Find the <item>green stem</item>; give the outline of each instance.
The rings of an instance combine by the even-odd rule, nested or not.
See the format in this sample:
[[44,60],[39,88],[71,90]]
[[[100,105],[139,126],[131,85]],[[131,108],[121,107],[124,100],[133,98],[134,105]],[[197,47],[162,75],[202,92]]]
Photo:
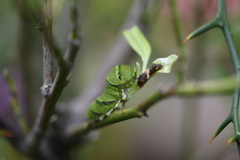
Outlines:
[[[232,61],[233,66],[236,77],[235,82],[236,85],[233,97],[231,112],[230,111],[229,117],[234,126],[235,134],[234,136],[239,138],[235,139],[235,138],[229,140],[230,144],[234,139],[237,143],[239,154],[240,157],[240,141],[239,143],[240,135],[240,127],[238,114],[239,104],[240,88],[239,90],[240,80],[240,72],[239,68],[240,64],[240,58],[236,45],[235,41],[234,41],[228,18],[227,14],[226,5],[226,0],[218,0],[218,12],[216,18],[209,22],[204,25],[203,25],[194,31],[186,38],[184,42],[197,36],[213,28],[221,28],[221,29],[223,33],[229,50]],[[223,129],[221,127],[226,125],[222,124],[221,124],[219,129]]]
[[240,59],[239,54],[237,49],[236,44],[233,38],[232,32],[230,27],[227,15],[225,0],[219,0],[219,10],[218,14],[221,15],[221,19],[223,23],[222,30],[223,32],[228,46],[232,60],[235,73],[238,75],[240,75],[240,70],[239,72],[238,68],[240,65]]
[[97,123],[92,122],[88,122],[87,125],[83,126],[82,126],[74,131],[72,133],[70,136],[71,137],[71,141],[74,141],[77,137],[90,131],[95,129],[100,128],[113,124],[130,119],[135,118],[139,118],[143,116],[147,116],[146,111],[157,102],[162,99],[168,97],[173,94],[172,89],[171,87],[170,89],[164,92],[161,90],[159,90],[153,93],[144,101],[140,104],[134,107],[127,109],[113,112],[110,116],[104,119],[104,120]]
[[[176,37],[177,41],[177,44],[181,44],[184,38],[183,30],[182,26],[181,19],[178,9],[178,7],[176,3],[176,0],[170,0],[170,4],[173,16],[173,24]],[[185,69],[186,53],[186,47],[185,45],[181,45],[180,48],[180,55],[178,61],[178,69],[177,73],[178,77],[178,83],[182,83],[184,80]]]
[[239,89],[236,89],[233,96],[232,105],[232,109],[231,111],[232,115],[232,119],[235,131],[235,133],[239,133],[240,131],[239,121],[238,112],[239,100],[239,96],[240,94]]
[[14,115],[16,119],[19,124],[20,127],[23,132],[24,133],[26,134],[28,130],[28,128],[25,117],[24,117],[19,103],[18,100],[16,85],[15,85],[14,81],[9,74],[9,71],[6,69],[4,69],[3,72],[3,74],[5,78],[7,83],[8,83],[9,89],[11,93],[12,96],[10,100],[11,107],[13,111]]
[[142,116],[146,116],[147,114],[146,113],[153,105],[161,100],[174,95],[185,96],[191,96],[203,94],[218,94],[220,93],[231,92],[236,86],[235,82],[234,84],[235,77],[232,77],[232,76],[227,78],[221,79],[195,83],[186,83],[177,85],[172,87],[167,90],[163,91],[162,89],[159,89],[151,94],[147,99],[140,104],[134,107],[127,109],[113,112],[110,116],[104,119],[104,120],[97,123],[93,123],[89,122],[88,125],[77,128],[71,133],[70,132],[71,141],[72,141],[79,136],[88,132],[95,129],[100,128],[116,123],[130,119],[134,118],[138,118]]
[[[240,72],[238,69],[238,68],[240,65],[240,59],[239,54],[237,49],[236,44],[233,38],[232,32],[230,27],[227,15],[226,4],[226,0],[218,0],[218,16],[220,16],[222,21],[223,25],[221,28],[224,34],[230,53],[233,64],[233,66],[236,76],[236,83],[239,84],[240,82]],[[240,89],[238,88],[236,88],[234,92],[232,104],[231,115],[232,113],[232,121],[234,126],[235,134],[239,134],[240,130],[239,120],[238,113],[239,103]],[[237,144],[239,155],[240,157],[240,145],[239,140],[237,140]]]

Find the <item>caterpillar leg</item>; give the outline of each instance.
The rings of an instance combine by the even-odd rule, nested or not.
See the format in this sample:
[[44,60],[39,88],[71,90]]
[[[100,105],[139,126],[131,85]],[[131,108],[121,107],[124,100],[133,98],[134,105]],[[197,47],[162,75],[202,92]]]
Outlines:
[[120,106],[123,106],[121,104],[121,100],[120,100],[115,104],[114,108],[110,109],[107,113],[94,120],[94,122],[102,121],[103,120],[107,117],[110,116],[118,107],[120,110]]

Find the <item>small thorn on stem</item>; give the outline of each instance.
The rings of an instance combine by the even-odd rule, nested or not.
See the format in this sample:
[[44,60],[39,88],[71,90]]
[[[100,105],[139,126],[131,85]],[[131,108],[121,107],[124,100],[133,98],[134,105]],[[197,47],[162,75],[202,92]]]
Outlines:
[[213,137],[212,138],[209,142],[208,145],[212,145],[211,144],[214,140],[216,137],[215,136]]
[[226,147],[227,147],[233,142],[230,140],[228,140],[227,144],[226,142]]
[[181,46],[182,45],[191,39],[191,35],[187,36],[187,38],[179,45]]
[[70,81],[70,78],[72,74],[71,72],[67,77],[66,79],[67,83]]
[[189,35],[180,45],[181,46],[182,45],[189,40],[190,40],[190,39]]

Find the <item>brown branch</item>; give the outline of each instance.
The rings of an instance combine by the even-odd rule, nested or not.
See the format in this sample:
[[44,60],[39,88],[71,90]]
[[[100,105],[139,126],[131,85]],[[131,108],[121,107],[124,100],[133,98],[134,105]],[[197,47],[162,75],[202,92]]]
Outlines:
[[65,53],[64,58],[59,48],[52,37],[51,38],[50,43],[51,41],[51,48],[60,68],[60,69],[62,72],[66,72],[70,69],[72,68],[72,67],[78,51],[81,45],[81,36],[79,36],[78,30],[80,30],[80,28],[78,24],[79,17],[78,16],[78,7],[77,0],[71,0],[70,7],[70,30],[68,41],[68,46]]
[[44,24],[42,32],[43,36],[43,80],[42,93],[44,96],[48,96],[53,80],[53,60],[51,48],[51,44],[50,40],[52,39],[52,0],[44,0]]
[[[53,110],[59,96],[60,96],[63,89],[67,84],[70,70],[65,71],[59,70],[57,74],[49,94],[44,100],[42,104],[41,108],[36,121],[34,127],[26,138],[25,141],[25,145],[22,146],[30,153],[35,151],[47,128],[48,128],[49,120],[53,112]],[[79,28],[77,22],[78,19],[77,16],[76,0],[71,0],[71,21],[72,26],[69,38],[69,43],[67,51],[65,53],[64,58],[69,64],[73,64],[77,51],[81,44],[81,40],[78,34],[78,30]],[[110,50],[108,58],[112,59],[107,61],[107,65],[102,68],[99,75],[104,83],[104,77],[107,73],[108,68],[112,67],[118,63],[122,63],[126,59],[128,54],[130,50],[129,46],[120,34],[117,42],[111,50]],[[124,25],[122,30],[130,27],[136,24],[138,24],[144,12],[146,5],[137,0],[135,0],[131,11]],[[84,109],[89,105],[85,105],[84,106],[85,102],[89,103],[96,94],[88,94],[87,95],[85,91],[85,96],[82,100],[83,104],[81,103],[76,104],[78,101],[73,101],[79,112],[75,112],[72,108],[69,113],[74,117],[81,115],[81,119],[84,119],[85,115]],[[62,134],[68,132],[73,125],[69,127],[64,125],[61,122],[61,133],[58,132],[54,134]],[[94,86],[90,85],[91,87],[90,92],[94,90],[100,86],[98,81],[98,83],[92,83],[98,85],[95,89]],[[73,123],[68,119],[67,119],[68,123]],[[149,3],[147,0],[143,2]],[[79,123],[79,121],[76,122]]]
[[[52,81],[51,76],[51,57],[49,56],[51,52],[51,48],[54,43],[52,42],[48,43],[48,40],[53,40],[51,36],[52,36],[49,27],[47,33],[44,32],[45,28],[44,27],[43,34],[43,39],[45,39],[47,43],[45,43],[46,47],[45,49],[46,54],[49,53],[46,57],[44,64],[45,67],[44,78],[45,85],[43,86],[47,94],[43,94],[45,95],[35,122],[30,132],[27,136],[22,146],[22,150],[26,153],[32,155],[36,154],[37,149],[48,127],[50,118],[53,114],[54,109],[58,99],[60,96],[63,90],[68,83],[69,79],[70,67],[66,68],[65,67],[63,71],[61,67],[61,62],[68,63],[64,62],[60,54],[55,54],[58,61],[60,59],[59,63],[60,67],[53,83],[48,83]],[[70,43],[69,47],[66,53],[72,58],[67,58],[66,61],[73,63],[76,56],[77,52],[80,47],[80,43],[77,45]],[[77,7],[75,7],[70,10],[75,13],[74,14],[74,21],[72,22],[76,27],[70,31],[71,35],[75,35],[70,37],[71,40],[76,40],[80,39],[78,35],[77,18],[78,20]],[[49,26],[52,22],[52,18],[47,16],[51,13],[50,9],[51,3],[47,0],[45,0],[45,14],[46,22],[45,20],[46,25],[44,26]],[[77,0],[72,0],[71,3],[72,6],[77,6]],[[53,50],[56,51],[56,47],[53,47]]]
[[80,29],[78,23],[79,20],[78,15],[78,10],[77,5],[78,7],[77,0],[71,0],[70,9],[70,20],[71,18],[70,24],[71,30],[69,36],[69,44],[67,50],[66,50],[64,58],[69,62],[72,64],[76,58],[77,52],[81,45],[81,36],[79,36],[79,32],[78,30]]

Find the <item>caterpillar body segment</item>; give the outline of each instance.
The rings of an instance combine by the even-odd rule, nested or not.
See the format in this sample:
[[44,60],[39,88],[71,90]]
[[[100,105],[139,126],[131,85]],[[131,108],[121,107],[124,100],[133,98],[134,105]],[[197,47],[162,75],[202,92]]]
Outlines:
[[88,117],[90,120],[99,121],[103,120],[103,119],[108,116],[112,114],[111,113],[117,109],[121,109],[125,106],[124,105],[131,97],[135,92],[145,85],[145,84],[156,72],[164,67],[160,64],[154,64],[144,72],[142,74],[138,73],[141,69],[138,63],[137,65],[137,70],[136,72],[136,68],[125,65],[118,65],[113,68],[109,73],[106,78],[106,87],[102,95],[98,97],[95,101],[91,103],[89,108],[88,109]]
[[112,69],[109,73],[106,78],[106,87],[102,95],[97,98],[94,102],[92,102],[88,110],[88,118],[92,120],[96,120],[97,119],[101,120],[110,115],[114,110],[123,108],[125,102],[130,99],[131,95],[128,93],[131,87],[132,86],[136,84],[136,78],[137,80],[136,73],[136,68],[125,65],[118,65]]

